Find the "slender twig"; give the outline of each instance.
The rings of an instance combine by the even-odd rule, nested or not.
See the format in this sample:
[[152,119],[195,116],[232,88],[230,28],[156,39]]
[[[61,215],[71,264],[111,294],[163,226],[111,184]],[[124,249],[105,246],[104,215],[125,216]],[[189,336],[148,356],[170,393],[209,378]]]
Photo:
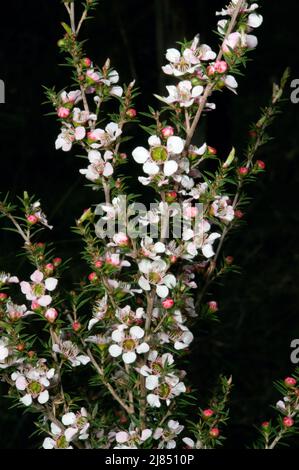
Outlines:
[[[212,92],[215,85],[212,81],[206,88],[204,94],[200,100],[199,106],[193,121],[190,129],[187,135],[185,146],[186,149],[188,149],[195,132],[204,109],[208,98]],[[223,47],[224,43],[233,30],[236,24],[238,16],[240,12],[244,5],[244,0],[239,0],[239,1],[235,8],[234,13],[230,21],[227,31],[220,48],[217,58],[217,60],[221,60],[223,53]]]

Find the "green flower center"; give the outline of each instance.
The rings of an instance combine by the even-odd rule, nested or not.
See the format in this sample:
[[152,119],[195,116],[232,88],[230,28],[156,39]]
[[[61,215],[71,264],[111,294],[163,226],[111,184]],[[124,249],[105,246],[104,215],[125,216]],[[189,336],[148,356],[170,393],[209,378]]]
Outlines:
[[33,288],[33,291],[36,296],[42,296],[44,294],[45,290],[45,288],[43,284],[35,284]]
[[63,435],[57,439],[56,443],[58,448],[62,449],[65,448],[69,447],[69,444],[66,439],[64,435]]
[[158,389],[159,395],[162,398],[167,398],[169,395],[171,390],[168,384],[164,383],[165,384],[161,384]]
[[162,373],[163,369],[163,367],[158,363],[156,362],[152,364],[152,370],[154,374],[159,375]]
[[40,394],[42,390],[42,385],[38,382],[31,382],[28,386],[28,391],[29,391],[31,395],[36,395],[36,396]]
[[125,341],[124,339],[123,346],[124,350],[129,351],[131,351],[135,349],[135,341],[132,339],[126,339]]
[[151,159],[157,162],[161,161],[162,162],[166,161],[168,157],[168,153],[165,147],[156,147],[151,150]]

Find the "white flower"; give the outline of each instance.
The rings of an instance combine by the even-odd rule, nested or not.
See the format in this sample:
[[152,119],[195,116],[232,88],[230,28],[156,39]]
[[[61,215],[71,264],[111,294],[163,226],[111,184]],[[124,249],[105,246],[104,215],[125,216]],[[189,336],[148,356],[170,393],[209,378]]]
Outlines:
[[140,322],[142,318],[145,318],[145,313],[144,308],[140,307],[135,310],[137,311],[133,311],[130,306],[131,305],[126,305],[125,307],[117,310],[115,314],[119,321],[125,324],[130,325],[136,322]]
[[164,253],[166,248],[164,243],[160,242],[158,242],[154,243],[153,239],[147,236],[141,239],[141,246],[142,254],[146,257],[150,258],[154,260],[160,258],[161,253]]
[[90,426],[87,417],[87,412],[85,408],[81,408],[80,412],[75,413],[71,412],[67,413],[62,416],[62,423],[68,427],[65,431],[65,436],[67,441],[71,441],[75,435],[79,434],[78,436],[79,440],[85,440],[89,437],[88,430]]
[[71,449],[74,448],[68,444],[72,440],[73,436],[67,435],[67,429],[64,433],[63,428],[61,425],[61,429],[56,423],[51,423],[51,430],[52,438],[48,437],[44,439],[42,447],[44,448],[42,449]]
[[88,153],[88,159],[90,163],[87,169],[81,169],[79,170],[81,174],[85,175],[88,180],[95,182],[99,180],[103,176],[107,178],[113,174],[113,167],[110,162],[113,158],[113,153],[110,151],[105,151],[103,158],[98,150],[93,150]]
[[157,175],[161,170],[160,166],[163,166],[163,172],[165,176],[171,176],[178,170],[178,163],[171,157],[180,155],[183,151],[184,147],[184,142],[180,137],[172,136],[167,139],[166,147],[162,145],[159,137],[155,136],[151,136],[148,140],[150,147],[150,151],[143,147],[137,147],[132,153],[134,160],[138,163],[143,164],[143,171],[147,174],[151,176]]
[[35,302],[41,306],[44,307],[48,306],[52,301],[52,297],[45,292],[50,291],[54,291],[56,288],[58,282],[57,279],[50,277],[44,280],[44,276],[42,272],[37,269],[30,277],[32,284],[23,280],[20,284],[22,293],[26,295],[26,299]]
[[144,336],[144,330],[138,326],[131,327],[129,331],[126,331],[129,326],[122,324],[117,327],[113,332],[111,336],[112,340],[118,344],[112,344],[109,348],[109,352],[112,357],[119,357],[121,354],[123,360],[126,364],[130,364],[134,362],[137,358],[137,354],[145,353],[149,351],[149,345],[145,342],[139,342]]
[[180,425],[178,421],[170,420],[168,423],[167,428],[163,429],[164,428],[159,427],[154,431],[153,437],[155,440],[159,440],[159,443],[158,448],[163,450],[166,446],[167,449],[172,449],[176,447],[176,442],[175,440],[178,435],[183,431],[184,427],[183,425]]
[[75,104],[82,100],[82,95],[80,90],[73,90],[75,91],[71,91],[68,93],[65,91],[64,91],[60,94],[60,98],[63,104],[71,103]]
[[234,211],[233,206],[228,203],[230,197],[226,196],[220,196],[216,198],[216,200],[212,203],[211,210],[212,214],[216,217],[217,217],[224,222],[231,222],[234,218]]
[[56,150],[61,149],[66,152],[71,150],[72,146],[75,141],[79,141],[85,138],[86,132],[85,127],[81,126],[74,128],[70,125],[63,127],[62,126],[61,132],[58,136],[56,140],[55,145]]
[[[214,255],[213,246],[214,241],[222,236],[218,233],[214,232],[210,234],[208,234],[211,227],[209,223],[205,220],[201,220],[196,227],[194,231],[189,228],[183,231],[183,240],[187,241],[186,245],[187,255],[183,256],[187,259],[195,257],[198,253],[199,248],[207,259]],[[191,242],[187,240],[193,239]]]
[[[167,407],[173,398],[185,392],[186,388],[183,382],[180,382],[180,379],[173,374],[167,374],[164,378],[160,378],[156,376],[149,376],[152,378],[147,377],[147,388],[155,393],[147,394],[147,401],[150,406],[160,408],[161,406],[161,400],[166,402]],[[148,388],[150,384],[150,389]]]
[[140,271],[143,275],[139,278],[138,283],[143,290],[147,291],[151,291],[151,285],[156,286],[156,292],[159,297],[164,298],[168,296],[169,290],[176,286],[176,277],[172,274],[166,274],[168,267],[167,263],[162,260],[156,260],[152,262],[147,259],[145,259],[140,262],[138,266]]
[[19,283],[19,279],[15,276],[12,276],[8,273],[0,272],[0,287],[1,287],[6,284],[15,283]]
[[235,93],[236,93],[236,88],[238,88],[238,84],[235,78],[231,75],[227,75],[224,79],[224,82],[227,88]]
[[2,337],[1,339],[0,337],[0,364],[4,364],[9,355],[8,340],[6,337]]
[[105,130],[99,128],[93,130],[88,133],[88,139],[94,142],[90,144],[91,148],[96,149],[103,147],[107,147],[119,137],[122,133],[121,128],[115,122],[110,122],[105,128]]
[[89,321],[88,326],[88,330],[89,330],[97,323],[105,317],[108,308],[107,295],[106,293],[105,296],[101,299],[96,301],[96,302],[93,309],[93,318]]
[[76,344],[75,344],[68,340],[67,341],[63,341],[59,339],[56,341],[58,342],[53,344],[52,348],[55,353],[58,353],[65,357],[71,364],[72,367],[76,367],[81,365],[85,365],[89,363],[90,362],[90,358],[88,356],[81,354],[79,349]]
[[178,103],[182,107],[188,107],[192,106],[196,98],[197,98],[202,94],[203,90],[203,86],[197,86],[193,87],[191,81],[186,80],[179,82],[178,86],[166,86],[169,96],[167,97],[163,97],[156,95],[155,96],[159,99],[167,104],[171,104]]
[[115,439],[118,445],[113,448],[115,449],[138,449],[137,444],[140,445],[147,440],[152,436],[152,431],[149,429],[139,430],[138,428],[132,429],[128,432],[124,431],[120,431],[115,434]]

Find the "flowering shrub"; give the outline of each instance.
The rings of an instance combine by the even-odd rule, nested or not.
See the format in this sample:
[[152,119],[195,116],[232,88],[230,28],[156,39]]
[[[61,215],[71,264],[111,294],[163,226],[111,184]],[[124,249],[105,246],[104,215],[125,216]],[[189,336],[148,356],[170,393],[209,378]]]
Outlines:
[[[64,273],[69,265],[56,255],[55,248],[37,240],[42,229],[52,229],[38,201],[25,192],[19,209],[11,204],[6,197],[0,204],[0,212],[23,239],[25,254],[32,267],[25,281],[4,272],[0,277],[0,358],[1,378],[8,384],[10,400],[39,415],[37,426],[43,438],[42,448],[96,448],[133,449],[186,447],[200,449],[214,448],[224,442],[222,426],[228,421],[227,405],[232,384],[232,378],[220,377],[220,388],[206,408],[199,408],[197,393],[191,389],[184,366],[187,362],[198,323],[201,318],[217,319],[218,302],[206,300],[206,294],[212,282],[234,269],[232,257],[222,257],[222,248],[228,234],[240,224],[246,202],[244,187],[255,180],[265,169],[265,162],[256,159],[257,150],[269,140],[266,131],[276,114],[288,76],[286,71],[279,85],[274,85],[271,101],[251,130],[248,146],[243,156],[234,148],[226,158],[217,155],[217,151],[195,135],[203,115],[214,110],[213,93],[225,90],[236,93],[238,86],[236,78],[258,40],[253,33],[263,22],[256,3],[234,0],[217,14],[220,18],[217,25],[220,48],[216,53],[198,37],[167,50],[163,71],[172,82],[164,96],[155,96],[164,105],[159,112],[150,107],[147,113],[137,113],[133,103],[137,93],[134,80],[127,86],[119,86],[119,76],[108,59],[101,68],[85,55],[83,44],[78,38],[82,25],[96,5],[96,0],[86,0],[76,23],[75,1],[64,0],[70,23],[63,23],[64,35],[58,44],[74,74],[72,84],[65,90],[47,89],[47,97],[54,107],[61,129],[55,143],[57,150],[67,152],[74,148],[83,159],[80,171],[96,194],[95,206],[88,209],[77,219],[74,230],[82,239],[84,248],[82,255],[90,270],[88,276],[70,290],[64,284]],[[278,384],[284,398],[277,403],[278,423],[264,422],[260,429],[261,437],[256,446],[273,449],[284,437],[294,433],[298,409],[298,374]],[[126,127],[138,122],[140,114],[145,120],[144,130],[150,137],[132,151],[132,158],[140,167],[139,183],[155,193],[155,202],[148,207],[140,203],[137,196],[131,194],[121,173],[122,166],[130,157],[123,151],[128,138]],[[194,417],[195,399],[199,415]]]

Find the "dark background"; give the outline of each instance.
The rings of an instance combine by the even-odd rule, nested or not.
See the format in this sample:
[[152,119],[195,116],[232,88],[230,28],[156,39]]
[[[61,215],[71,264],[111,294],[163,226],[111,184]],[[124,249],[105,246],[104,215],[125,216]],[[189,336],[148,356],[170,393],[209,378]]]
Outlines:
[[[254,425],[271,416],[270,404],[279,398],[271,382],[292,373],[293,366],[290,361],[290,341],[299,336],[298,253],[297,245],[299,172],[297,143],[299,106],[291,103],[289,86],[283,111],[271,132],[275,139],[258,156],[267,162],[267,171],[251,191],[252,200],[246,215],[246,225],[225,248],[225,254],[233,255],[242,269],[241,275],[229,276],[222,288],[214,287],[215,297],[220,299],[221,323],[203,327],[192,357],[193,367],[191,379],[198,386],[202,407],[207,392],[220,372],[233,375],[235,385],[231,405],[231,419],[226,446],[232,448],[249,446],[255,437]],[[94,194],[82,187],[84,183],[78,172],[81,162],[70,153],[55,152],[54,143],[59,130],[54,118],[44,116],[51,108],[41,105],[45,99],[41,85],[63,87],[69,83],[66,69],[58,66],[62,61],[56,42],[62,35],[61,21],[66,17],[59,0],[5,2],[5,11],[1,16],[0,41],[0,77],[6,83],[6,104],[0,106],[0,142],[1,148],[0,191],[4,193],[10,190],[12,198],[26,189],[41,198],[44,208],[55,227],[53,235],[57,248],[57,255],[72,253],[77,262],[80,245],[69,229],[76,217],[94,201]],[[213,13],[227,2],[220,0],[159,0],[147,2],[136,0],[102,0],[96,12],[96,19],[83,28],[83,36],[90,38],[87,47],[88,55],[101,65],[108,55],[125,83],[135,77],[143,95],[137,102],[138,111],[145,111],[148,103],[155,106],[154,92],[163,92],[164,83],[160,67],[164,62],[164,51],[185,37],[190,40],[199,31],[203,40],[216,49],[217,39],[210,31],[217,24]],[[252,55],[244,77],[239,80],[239,97],[234,96],[227,91],[217,98],[217,111],[208,116],[206,130],[208,144],[217,147],[220,155],[225,155],[233,143],[241,150],[245,146],[249,124],[258,118],[260,107],[266,104],[271,94],[272,80],[278,80],[286,66],[292,66],[292,78],[299,78],[297,34],[299,7],[298,2],[261,1],[264,23],[257,33],[261,44]],[[7,410],[8,400],[0,399],[0,447],[31,447],[35,440],[28,441],[31,417],[12,414]],[[14,257],[20,241],[2,231],[0,250],[1,269],[17,272],[23,269],[22,262]],[[140,132],[134,141],[135,146],[146,139]],[[128,144],[128,154],[133,145]]]

